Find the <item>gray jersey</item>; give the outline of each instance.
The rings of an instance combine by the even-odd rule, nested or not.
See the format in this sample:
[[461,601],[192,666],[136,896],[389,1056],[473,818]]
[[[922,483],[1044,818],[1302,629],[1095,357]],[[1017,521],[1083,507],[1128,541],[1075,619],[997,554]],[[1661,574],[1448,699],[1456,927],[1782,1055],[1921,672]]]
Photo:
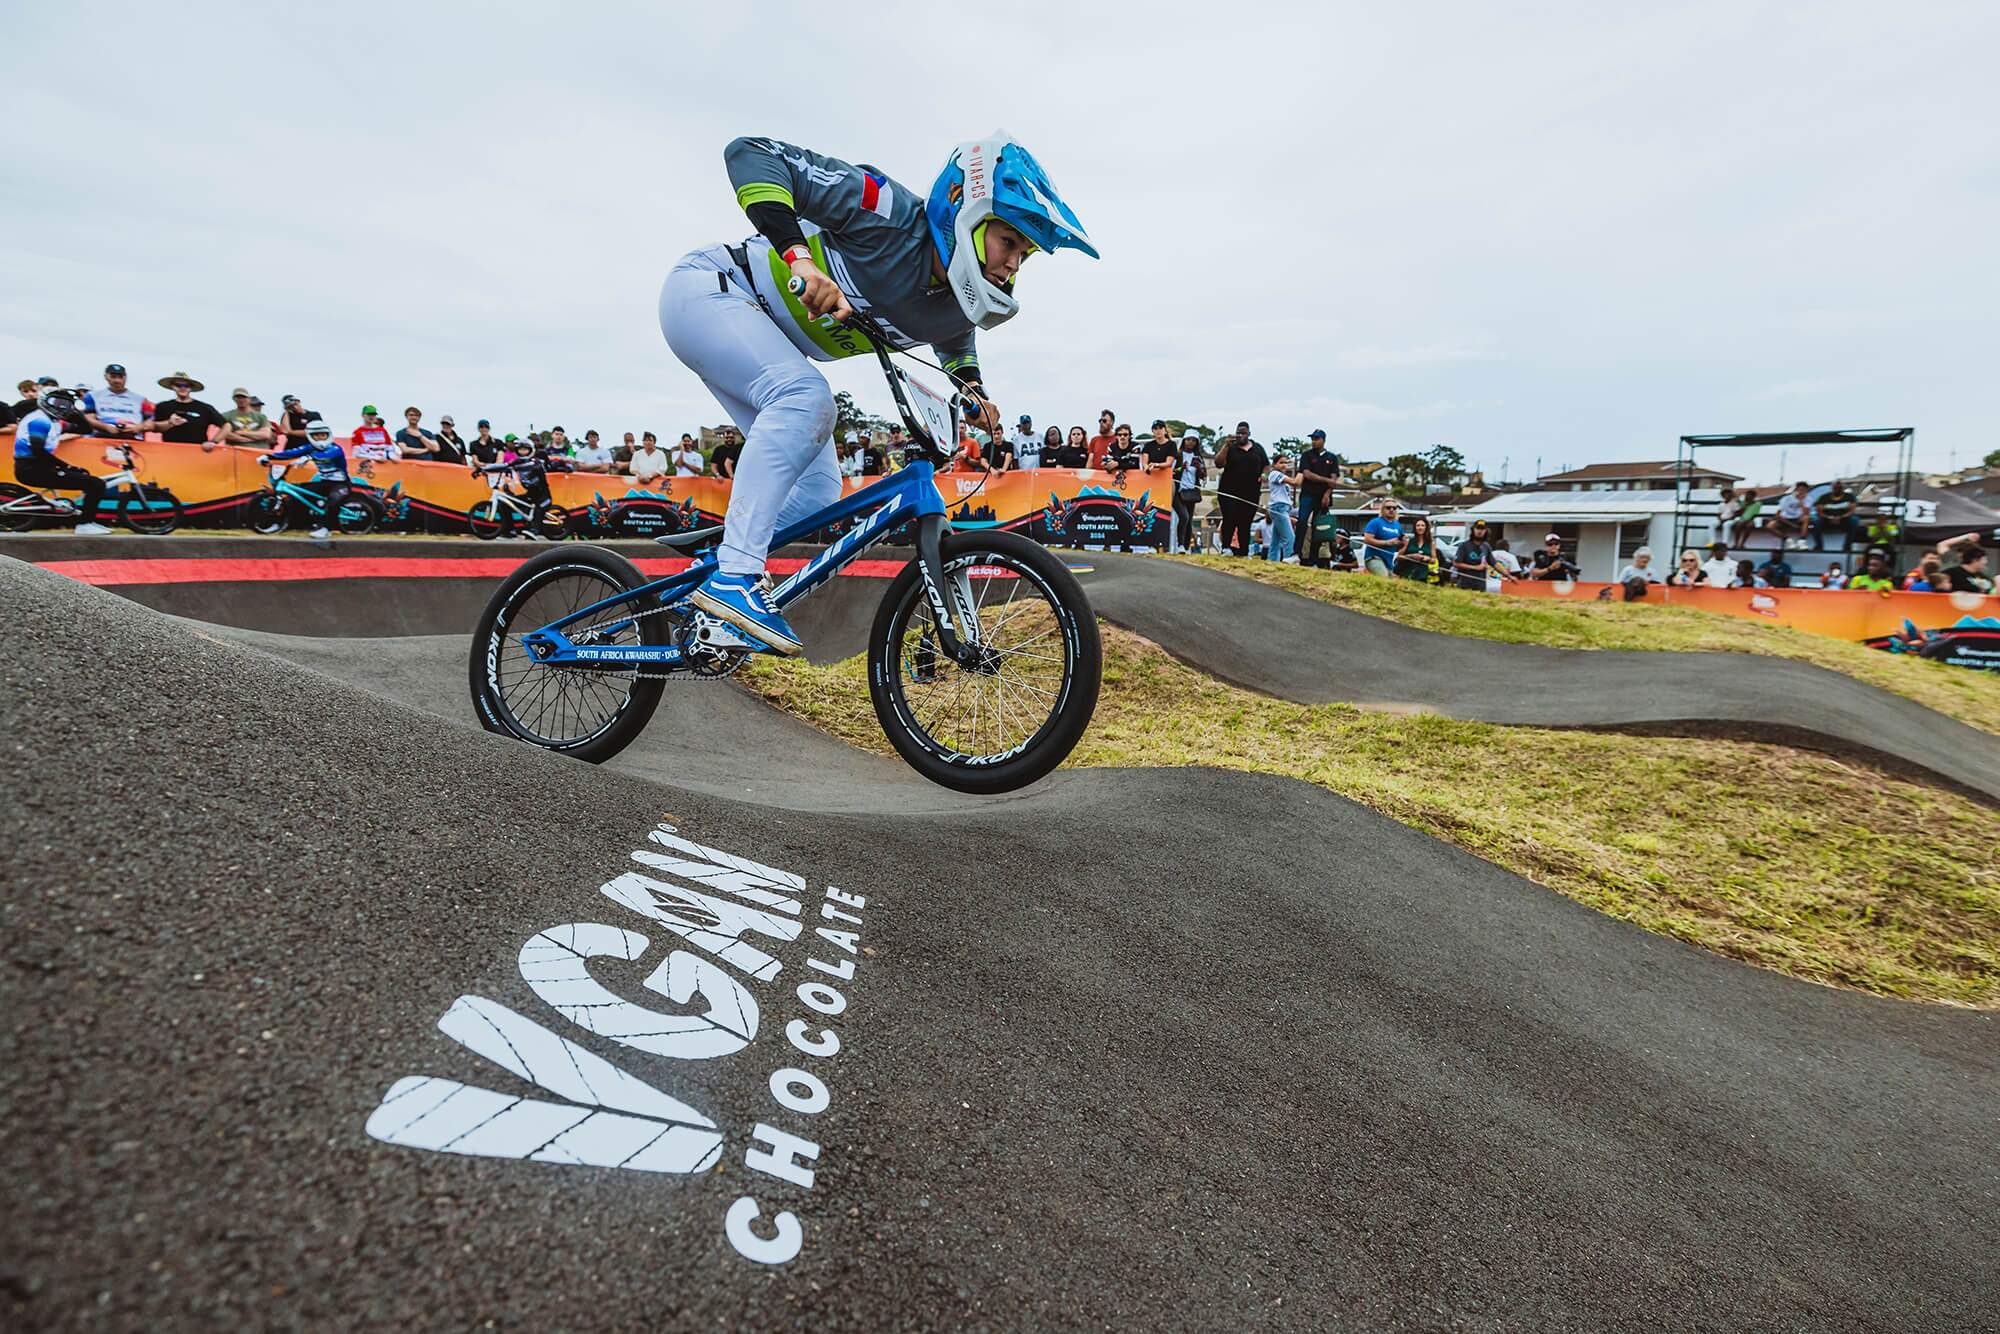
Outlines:
[[[853,305],[879,323],[901,349],[929,343],[948,372],[976,369],[975,329],[948,286],[933,279],[925,199],[872,166],[849,164],[775,139],[742,137],[727,145],[724,162],[740,206],[779,202],[795,212],[820,268],[842,288]],[[867,341],[850,332],[831,330],[812,318],[785,287],[791,272],[766,238],[756,235],[747,242],[751,280],[785,334],[807,355],[822,362],[867,351]]]

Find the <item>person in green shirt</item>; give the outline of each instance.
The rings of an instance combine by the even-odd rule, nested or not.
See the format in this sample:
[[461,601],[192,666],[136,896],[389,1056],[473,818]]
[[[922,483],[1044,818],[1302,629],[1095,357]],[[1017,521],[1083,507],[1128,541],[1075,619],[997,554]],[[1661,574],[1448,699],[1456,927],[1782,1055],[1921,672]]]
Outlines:
[[247,389],[239,388],[232,392],[234,408],[222,415],[222,424],[216,443],[223,444],[268,447],[275,443],[275,433],[266,414],[253,404],[253,397]]
[[1882,548],[1875,548],[1868,552],[1863,570],[1849,579],[1847,585],[1849,589],[1868,591],[1894,591],[1897,586],[1888,551]]

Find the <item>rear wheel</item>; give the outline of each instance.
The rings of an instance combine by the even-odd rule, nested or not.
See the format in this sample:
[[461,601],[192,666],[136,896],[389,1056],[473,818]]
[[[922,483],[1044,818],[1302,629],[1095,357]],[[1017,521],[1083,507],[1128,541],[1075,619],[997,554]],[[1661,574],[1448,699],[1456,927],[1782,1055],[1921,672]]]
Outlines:
[[[664,681],[627,672],[542,665],[521,643],[521,636],[648,580],[628,559],[603,548],[575,545],[548,551],[523,564],[500,586],[475,629],[469,665],[470,690],[482,727],[596,764],[612,757],[638,736],[658,706]],[[629,603],[563,629],[566,636],[578,644],[631,646],[669,644],[672,627],[665,612],[634,617]]]
[[34,494],[25,487],[12,483],[0,483],[0,532],[24,532],[34,527],[37,520],[34,502],[29,498]]
[[868,650],[870,696],[889,741],[911,766],[933,783],[983,795],[1014,790],[1045,776],[1070,754],[1092,717],[1101,681],[1101,644],[1088,599],[1070,571],[1042,545],[1008,532],[952,533],[941,544],[946,577],[960,588],[978,620],[982,662],[969,670],[947,656],[938,637],[935,617],[914,559],[891,583],[871,628]]
[[245,505],[247,525],[257,533],[268,535],[283,531],[287,524],[286,505],[284,498],[276,493],[264,492],[250,499]]
[[364,535],[374,531],[382,521],[384,514],[382,503],[376,496],[363,492],[350,492],[342,501],[335,522],[339,532],[352,535]]
[[122,508],[122,517],[127,526],[137,533],[149,535],[163,535],[173,532],[181,523],[183,516],[183,505],[169,491],[134,489],[125,497]]

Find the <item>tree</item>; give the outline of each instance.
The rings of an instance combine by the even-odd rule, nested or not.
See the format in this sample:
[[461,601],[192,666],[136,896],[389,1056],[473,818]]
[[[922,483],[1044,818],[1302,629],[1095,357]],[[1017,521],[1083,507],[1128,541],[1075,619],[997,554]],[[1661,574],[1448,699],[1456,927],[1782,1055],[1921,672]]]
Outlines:
[[1395,493],[1403,495],[1420,495],[1430,476],[1430,465],[1426,457],[1411,453],[1390,456],[1377,476],[1385,477]]
[[1190,430],[1194,431],[1205,449],[1212,447],[1219,432],[1217,428],[1204,425],[1192,424],[1176,419],[1164,419],[1174,439],[1179,440]]
[[841,390],[835,393],[835,418],[834,427],[836,434],[868,436],[877,431],[887,431],[891,425],[889,420],[861,411],[849,391]]
[[1984,455],[1983,464],[1987,469],[2000,470],[2000,449],[1996,449]]
[[1425,481],[1438,485],[1450,485],[1452,478],[1466,472],[1466,461],[1460,452],[1441,444],[1434,444],[1422,457],[1426,472]]

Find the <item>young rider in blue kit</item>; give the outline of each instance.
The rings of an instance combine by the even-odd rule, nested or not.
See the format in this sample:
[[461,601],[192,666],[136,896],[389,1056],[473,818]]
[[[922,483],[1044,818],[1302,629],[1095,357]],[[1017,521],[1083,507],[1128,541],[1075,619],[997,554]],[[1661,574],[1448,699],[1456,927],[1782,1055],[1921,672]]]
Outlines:
[[[832,444],[835,400],[825,377],[810,364],[868,351],[866,340],[837,322],[860,310],[901,349],[927,343],[960,388],[978,398],[987,430],[998,429],[998,409],[984,397],[974,331],[993,328],[1015,314],[1014,277],[1027,255],[1066,247],[1098,253],[1035,159],[1002,131],[985,138],[959,145],[923,200],[873,166],[851,164],[771,138],[738,138],[727,146],[723,159],[736,196],[759,234],[743,243],[696,249],[682,258],[666,279],[658,303],[662,330],[675,355],[701,378],[746,437],[736,471],[715,573],[691,597],[696,606],[736,627],[755,644],[785,655],[801,652],[800,640],[769,600],[763,570],[774,533],[838,499],[842,483]],[[794,277],[804,284],[796,297],[787,286]]]
[[350,476],[344,450],[334,438],[330,427],[322,418],[313,418],[308,422],[305,441],[286,450],[257,456],[258,465],[309,458],[315,469],[311,485],[323,498],[325,505],[323,522],[308,534],[313,539],[326,539],[337,529],[340,508],[350,493]]
[[41,393],[37,407],[24,415],[16,425],[14,443],[16,480],[34,486],[82,492],[75,534],[94,535],[109,533],[110,528],[98,522],[99,508],[107,489],[101,479],[58,458],[54,452],[66,435],[81,434],[88,430],[77,394],[56,387]]

